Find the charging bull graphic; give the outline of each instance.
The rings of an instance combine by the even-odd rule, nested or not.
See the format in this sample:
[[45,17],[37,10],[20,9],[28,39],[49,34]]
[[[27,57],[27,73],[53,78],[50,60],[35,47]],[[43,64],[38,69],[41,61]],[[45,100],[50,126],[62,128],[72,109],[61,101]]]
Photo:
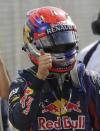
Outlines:
[[55,114],[59,116],[65,114],[65,113],[73,111],[81,113],[80,104],[79,100],[77,103],[68,102],[67,100],[61,99],[61,101],[58,101],[60,100],[53,102],[55,103],[50,103],[49,105],[45,106],[44,107],[42,111],[42,113],[49,112]]

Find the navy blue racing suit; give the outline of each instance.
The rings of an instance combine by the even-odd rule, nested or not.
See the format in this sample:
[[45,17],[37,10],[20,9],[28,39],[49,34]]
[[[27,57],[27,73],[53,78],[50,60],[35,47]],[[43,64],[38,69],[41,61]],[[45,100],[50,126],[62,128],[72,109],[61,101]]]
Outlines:
[[100,100],[100,95],[99,97],[98,91],[100,94],[99,76],[94,73],[95,74],[92,74],[85,70],[84,75],[83,75],[79,69],[78,71],[79,79],[81,82],[80,86],[75,87],[71,78],[71,77],[70,73],[65,75],[63,80],[59,79],[52,74],[45,80],[41,80],[36,77],[35,75],[36,69],[35,70],[33,66],[32,68],[20,71],[19,76],[16,80],[12,82],[10,90],[9,101],[9,114],[10,120],[13,125],[13,126],[22,131],[39,131],[37,130],[46,131],[78,131],[90,131],[92,126],[95,130],[100,130],[99,124],[100,125],[98,116],[100,115],[99,112],[100,107],[96,99]]

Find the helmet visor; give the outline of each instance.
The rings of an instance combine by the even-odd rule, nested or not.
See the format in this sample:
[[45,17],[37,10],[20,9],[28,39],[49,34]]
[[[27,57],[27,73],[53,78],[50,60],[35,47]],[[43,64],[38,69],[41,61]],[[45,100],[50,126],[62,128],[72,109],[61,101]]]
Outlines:
[[77,40],[76,36],[76,32],[74,31],[61,31],[63,32],[59,32],[53,33],[45,37],[40,38],[41,45],[43,49],[46,53],[60,53],[65,52],[75,47],[76,45]]

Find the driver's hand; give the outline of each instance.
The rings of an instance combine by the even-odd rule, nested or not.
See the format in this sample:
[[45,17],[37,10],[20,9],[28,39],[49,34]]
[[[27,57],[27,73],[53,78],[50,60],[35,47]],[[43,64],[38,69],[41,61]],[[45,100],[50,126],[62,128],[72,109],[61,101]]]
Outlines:
[[38,76],[36,77],[42,80],[45,80],[49,74],[49,70],[52,66],[52,59],[51,54],[47,53],[41,52],[41,56],[39,57],[39,61],[38,70],[36,75]]

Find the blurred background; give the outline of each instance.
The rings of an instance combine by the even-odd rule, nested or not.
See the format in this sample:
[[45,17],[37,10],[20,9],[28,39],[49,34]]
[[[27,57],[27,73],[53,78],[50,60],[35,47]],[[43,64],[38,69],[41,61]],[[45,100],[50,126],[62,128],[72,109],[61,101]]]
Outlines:
[[18,69],[25,68],[32,64],[30,62],[30,61],[26,55],[22,50],[21,48],[23,44],[23,25],[25,21],[26,16],[26,12],[31,9],[43,6],[54,6],[59,7],[63,9],[67,12],[68,12],[74,22],[75,22],[78,29],[78,33],[80,42],[80,49],[91,43],[97,39],[98,39],[99,36],[97,36],[93,35],[91,28],[91,23],[95,18],[100,10],[100,0],[0,0],[0,55],[2,55],[6,64],[7,68],[12,79],[12,80],[15,79],[16,73]]

